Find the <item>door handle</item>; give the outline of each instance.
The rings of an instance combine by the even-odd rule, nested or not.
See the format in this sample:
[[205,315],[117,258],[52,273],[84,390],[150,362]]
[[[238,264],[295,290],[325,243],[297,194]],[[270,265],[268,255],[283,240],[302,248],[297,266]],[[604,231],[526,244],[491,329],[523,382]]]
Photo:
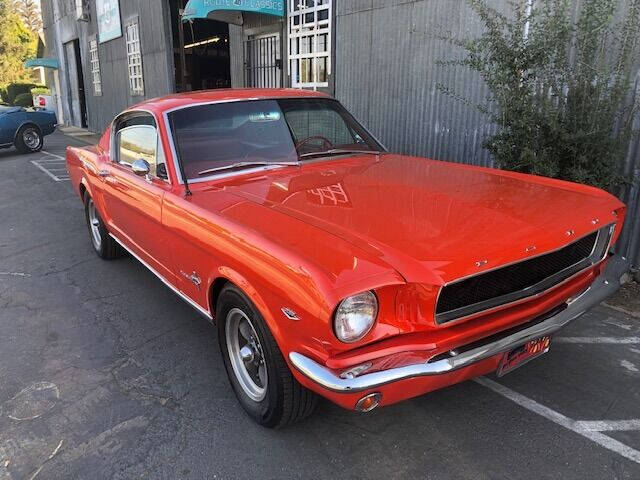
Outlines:
[[112,176],[109,170],[99,170],[98,175],[104,179],[107,183],[116,184],[118,183],[116,177]]

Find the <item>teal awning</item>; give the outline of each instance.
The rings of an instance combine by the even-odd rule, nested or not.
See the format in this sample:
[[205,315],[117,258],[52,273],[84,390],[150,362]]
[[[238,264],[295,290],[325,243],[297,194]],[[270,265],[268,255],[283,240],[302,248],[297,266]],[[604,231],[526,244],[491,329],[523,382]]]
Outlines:
[[195,19],[211,19],[239,25],[243,24],[242,12],[250,12],[283,17],[285,13],[284,8],[284,0],[189,0],[184,10],[182,20],[187,21]]
[[59,65],[57,60],[53,58],[35,58],[27,60],[23,65],[27,68],[41,67],[54,69],[58,69]]

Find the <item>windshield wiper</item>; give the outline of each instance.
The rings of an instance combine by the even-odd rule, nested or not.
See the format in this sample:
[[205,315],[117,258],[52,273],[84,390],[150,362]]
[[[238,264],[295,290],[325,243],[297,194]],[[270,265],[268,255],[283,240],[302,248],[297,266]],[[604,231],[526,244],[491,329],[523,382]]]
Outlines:
[[280,165],[284,166],[289,165],[297,166],[299,162],[279,162],[257,161],[244,161],[222,166],[208,169],[198,172],[198,175],[203,175],[220,171],[235,169],[254,166]]
[[318,152],[312,152],[299,155],[299,158],[305,158],[315,156],[321,156],[343,154],[367,154],[378,155],[382,152],[378,151],[372,150],[344,149],[330,149],[330,150]]

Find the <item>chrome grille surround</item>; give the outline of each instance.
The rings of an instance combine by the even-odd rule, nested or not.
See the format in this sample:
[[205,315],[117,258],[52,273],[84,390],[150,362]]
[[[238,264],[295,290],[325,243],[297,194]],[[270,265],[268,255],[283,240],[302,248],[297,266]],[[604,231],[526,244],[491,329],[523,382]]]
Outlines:
[[[481,312],[487,311],[526,299],[536,297],[576,276],[580,273],[602,261],[607,256],[615,228],[615,223],[605,226],[553,251],[534,256],[506,265],[502,265],[493,269],[467,277],[455,280],[445,285],[440,289],[436,303],[435,318],[436,324],[447,324],[451,322],[458,321]],[[469,304],[450,309],[443,309],[444,299],[448,293],[444,290],[452,286],[459,289],[463,282],[471,283],[487,277],[482,276],[491,274],[495,277],[501,271],[517,266],[527,267],[527,262],[538,262],[557,254],[583,241],[596,233],[590,253],[571,265],[556,272],[542,280],[517,290]]]

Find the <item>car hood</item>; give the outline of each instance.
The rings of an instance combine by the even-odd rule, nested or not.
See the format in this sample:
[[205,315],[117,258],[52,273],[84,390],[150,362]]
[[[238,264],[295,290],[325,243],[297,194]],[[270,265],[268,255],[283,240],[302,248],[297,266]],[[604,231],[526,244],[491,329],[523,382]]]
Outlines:
[[616,220],[613,210],[623,205],[615,197],[595,188],[545,178],[465,165],[391,154],[363,155],[322,161],[255,174],[243,175],[224,181],[226,191],[269,209],[273,209],[342,239],[381,258],[408,281],[440,285],[449,281],[556,249]]

